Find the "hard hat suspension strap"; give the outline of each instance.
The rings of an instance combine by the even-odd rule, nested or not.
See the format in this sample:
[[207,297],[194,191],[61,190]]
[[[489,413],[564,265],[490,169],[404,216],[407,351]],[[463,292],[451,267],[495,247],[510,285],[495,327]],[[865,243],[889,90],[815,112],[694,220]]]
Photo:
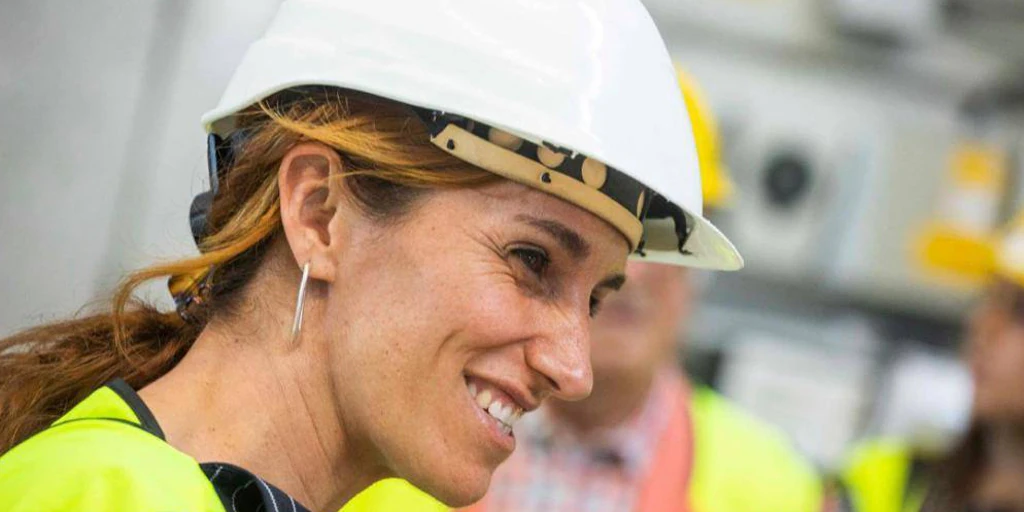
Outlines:
[[546,142],[534,143],[501,129],[457,115],[417,108],[416,111],[427,126],[432,142],[441,149],[469,163],[509,179],[552,194],[576,205],[598,216],[620,231],[628,240],[633,251],[640,246],[643,231],[643,219],[653,194],[646,186],[622,172],[592,158]]

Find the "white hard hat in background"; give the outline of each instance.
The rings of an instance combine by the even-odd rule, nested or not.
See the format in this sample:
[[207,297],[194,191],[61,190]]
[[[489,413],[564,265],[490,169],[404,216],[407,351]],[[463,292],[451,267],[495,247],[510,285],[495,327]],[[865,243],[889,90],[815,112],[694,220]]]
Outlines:
[[693,137],[670,57],[656,28],[639,0],[563,0],[552,2],[529,0],[286,0],[265,35],[250,47],[217,107],[202,118],[209,132],[227,136],[234,128],[233,115],[272,94],[296,86],[325,85],[369,93],[417,107],[438,147],[481,168],[551,193],[590,211],[619,229],[643,257],[676,264],[728,270],[742,268],[742,259],[729,241],[702,216],[701,184]]

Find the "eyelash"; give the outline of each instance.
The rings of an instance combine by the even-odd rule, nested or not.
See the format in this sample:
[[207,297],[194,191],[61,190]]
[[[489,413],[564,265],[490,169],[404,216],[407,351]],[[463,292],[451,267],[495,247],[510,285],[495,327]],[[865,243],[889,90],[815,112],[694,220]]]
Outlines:
[[[550,259],[544,251],[540,249],[532,247],[515,247],[509,252],[514,256],[539,279],[542,279],[550,263]],[[589,306],[589,312],[591,319],[600,311],[601,301],[595,296],[591,296]]]
[[510,253],[520,260],[526,268],[530,270],[537,278],[542,278],[550,263],[550,259],[544,251],[538,248],[530,247],[516,247],[511,249]]

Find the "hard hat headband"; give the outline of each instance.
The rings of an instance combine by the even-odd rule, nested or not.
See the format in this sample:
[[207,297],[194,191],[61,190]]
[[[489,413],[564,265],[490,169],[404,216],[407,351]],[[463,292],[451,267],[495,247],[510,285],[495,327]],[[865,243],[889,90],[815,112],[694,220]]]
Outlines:
[[603,163],[570,150],[546,143],[536,144],[497,128],[461,116],[421,109],[416,110],[431,134],[431,142],[443,150],[467,162],[511,180],[542,190],[572,203],[598,216],[620,231],[628,240],[633,251],[641,247],[643,234],[643,220],[655,193],[629,176]]
[[[696,224],[681,208],[634,178],[602,162],[575,151],[546,142],[533,142],[496,127],[459,115],[407,105],[423,122],[432,144],[461,160],[511,180],[554,195],[588,211],[609,223],[626,238],[632,250],[644,256],[646,250],[669,252],[689,256],[694,254],[686,247]],[[223,167],[229,165],[247,137],[246,130],[236,128],[226,133],[226,140],[213,133],[208,138],[208,159],[212,189],[199,195],[193,202],[191,214],[193,236],[198,246],[208,230],[207,218]],[[280,93],[279,100],[288,102],[309,97],[300,88]]]

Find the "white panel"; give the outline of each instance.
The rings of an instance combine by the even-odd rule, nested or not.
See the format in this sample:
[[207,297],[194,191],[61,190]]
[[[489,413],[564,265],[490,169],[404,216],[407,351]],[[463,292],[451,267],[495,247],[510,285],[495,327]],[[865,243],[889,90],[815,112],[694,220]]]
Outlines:
[[[110,287],[126,269],[138,268],[157,261],[194,254],[195,250],[189,229],[188,212],[193,196],[208,187],[205,154],[205,134],[199,120],[202,114],[214,106],[248,45],[262,33],[281,0],[204,0],[193,5],[179,37],[175,60],[167,63],[165,73],[171,80],[153,100],[152,115],[144,121],[155,133],[145,141],[139,172],[128,175],[122,185],[120,202],[115,220],[114,236],[108,244],[112,249],[101,277],[103,287]],[[170,299],[163,282],[154,282],[143,291],[146,297],[168,307]]]
[[[188,228],[188,210],[193,194],[205,188],[205,137],[199,122],[200,114],[214,105],[248,43],[260,34],[281,0],[176,2],[98,0],[84,3],[43,0],[7,6],[0,22],[0,155],[0,286],[0,336],[47,319],[68,316],[94,297],[105,297],[123,272],[166,258],[194,252]],[[155,283],[147,296],[169,303],[164,283]]]
[[113,198],[123,167],[123,160],[153,30],[157,3],[153,0],[69,2],[57,0],[40,0],[5,4],[0,23],[0,187],[3,195],[0,207],[0,336],[47,318],[71,314],[96,294],[94,280],[103,263],[114,207]]
[[[790,436],[796,446],[819,465],[826,468],[837,468],[848,445],[857,435],[862,415],[868,403],[868,383],[872,375],[871,347],[879,342],[851,325],[838,325],[819,334],[835,343],[830,346],[814,339],[794,339],[768,331],[746,331],[739,334],[728,350],[721,380],[722,391],[744,409],[780,428]],[[854,349],[841,347],[842,343],[859,346]]]
[[[956,95],[922,94],[890,74],[844,66],[842,61],[803,62],[764,52],[735,52],[723,59],[720,48],[681,38],[669,42],[674,55],[703,85],[725,128],[723,137],[739,196],[731,212],[726,213],[722,229],[732,238],[748,263],[748,273],[816,288],[832,288],[836,297],[852,296],[887,307],[930,314],[957,315],[968,298],[964,291],[941,288],[927,280],[912,265],[912,240],[932,212],[946,167],[945,159],[956,130]],[[775,149],[794,148],[806,156],[815,178],[804,201],[787,210],[773,207],[764,195],[764,168]]]

